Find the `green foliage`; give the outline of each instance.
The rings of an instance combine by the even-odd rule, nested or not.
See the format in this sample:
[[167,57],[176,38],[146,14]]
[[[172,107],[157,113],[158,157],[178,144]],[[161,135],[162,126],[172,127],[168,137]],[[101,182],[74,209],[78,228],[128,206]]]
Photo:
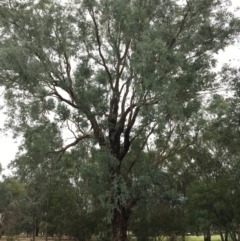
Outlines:
[[8,235],[6,239],[8,241],[18,241],[18,239],[17,239],[13,236]]
[[223,230],[226,236],[230,235],[233,240],[236,240],[236,225],[239,214],[236,202],[239,196],[238,179],[236,179],[236,172],[238,172],[239,158],[239,151],[236,147],[239,141],[238,134],[238,123],[236,126],[236,116],[232,114],[236,111],[236,98],[231,98],[225,99],[219,95],[215,95],[209,105],[208,110],[212,118],[208,122],[203,133],[202,139],[198,146],[196,146],[190,154],[191,165],[190,167],[192,171],[197,178],[189,187],[188,194],[188,208],[191,225],[195,223],[195,230],[199,229],[203,231],[209,230],[213,225],[216,229]]
[[23,199],[24,193],[24,185],[17,180],[17,179],[12,177],[8,177],[3,180],[0,184],[0,193],[1,197],[0,206],[0,212],[5,214],[4,215],[3,225],[1,225],[1,231],[4,231],[5,234],[11,236],[18,234],[21,232],[21,225],[20,223],[23,217],[23,214],[21,210],[21,204]]
[[2,182],[1,180],[0,185],[0,193],[1,197],[0,202],[0,213],[3,213],[4,212],[6,207],[8,206],[12,199],[12,194],[9,187],[6,182]]

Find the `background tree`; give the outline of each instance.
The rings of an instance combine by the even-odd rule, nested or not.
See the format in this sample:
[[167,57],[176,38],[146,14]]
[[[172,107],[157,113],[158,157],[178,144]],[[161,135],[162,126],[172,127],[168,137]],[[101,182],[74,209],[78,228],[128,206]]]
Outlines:
[[[0,194],[2,198],[1,197],[0,204],[0,212],[4,217],[3,219],[5,219],[5,214],[6,210],[7,212],[7,207],[11,201],[12,200],[12,196],[10,191],[8,187],[4,181],[0,181]],[[0,229],[0,238],[4,232],[4,226],[5,220],[1,220]]]
[[[154,184],[155,176],[150,174],[155,172],[163,161],[195,143],[199,126],[198,120],[201,103],[200,91],[211,90],[217,78],[221,82],[227,76],[219,76],[211,70],[215,65],[214,54],[231,43],[239,31],[239,20],[227,11],[225,1],[213,0],[200,1],[192,0],[180,5],[177,1],[106,0],[88,1],[70,1],[60,4],[56,1],[13,1],[0,4],[1,39],[0,70],[0,82],[6,89],[5,95],[8,107],[8,127],[23,133],[31,126],[45,118],[49,118],[57,124],[61,130],[68,129],[74,140],[59,147],[54,145],[51,150],[60,153],[81,143],[90,148],[88,163],[80,155],[76,162],[83,162],[83,177],[96,193],[101,192],[99,199],[108,212],[107,217],[112,226],[112,238],[117,241],[126,240],[127,223],[133,208],[148,191],[148,187]],[[142,160],[142,153],[147,150],[157,154],[148,164]],[[143,171],[146,166],[148,167],[148,176]]]
[[1,196],[0,207],[1,213],[4,213],[4,221],[2,226],[1,224],[1,231],[4,231],[5,234],[10,235],[19,234],[21,231],[21,222],[23,217],[21,209],[21,203],[23,198],[24,190],[24,186],[16,179],[12,177],[6,177],[0,184],[0,190]]
[[232,240],[236,240],[237,221],[235,218],[238,213],[238,209],[235,202],[237,200],[238,192],[236,188],[238,182],[236,178],[236,171],[239,164],[239,150],[235,147],[239,144],[239,139],[237,135],[238,131],[238,123],[236,126],[236,116],[231,114],[235,112],[235,98],[225,98],[219,95],[215,95],[207,108],[208,114],[207,116],[208,120],[202,133],[202,137],[199,143],[194,148],[190,150],[186,156],[189,160],[190,165],[189,169],[195,177],[194,182],[189,185],[188,200],[188,209],[190,213],[191,222],[197,224],[206,230],[206,239],[210,239],[210,230],[219,230],[222,240],[227,240],[230,235]]
[[61,162],[59,162],[59,155],[55,154],[52,150],[62,143],[57,126],[52,123],[45,120],[43,124],[39,124],[28,128],[24,135],[20,151],[15,160],[11,162],[11,166],[14,167],[14,173],[19,180],[24,183],[25,189],[25,193],[24,200],[21,207],[24,213],[23,226],[29,227],[29,223],[33,234],[33,240],[37,236],[40,231],[44,232],[47,240],[49,235],[57,235],[60,240],[63,235],[68,235],[77,239],[83,241],[99,231],[97,228],[97,222],[102,217],[99,212],[99,205],[93,205],[93,198],[87,190],[82,189],[87,187],[82,183],[82,179],[80,175],[78,164],[75,162],[73,153],[66,152],[61,158]]
[[19,153],[15,160],[11,162],[11,165],[14,169],[15,174],[25,186],[25,201],[22,208],[25,212],[26,217],[31,221],[33,240],[35,239],[35,235],[38,236],[39,230],[39,226],[43,213],[43,205],[46,209],[46,214],[48,210],[48,199],[51,198],[51,181],[58,156],[50,152],[61,146],[61,139],[56,125],[46,120],[42,120],[42,122],[32,126],[25,125],[25,131],[22,143],[19,150]]

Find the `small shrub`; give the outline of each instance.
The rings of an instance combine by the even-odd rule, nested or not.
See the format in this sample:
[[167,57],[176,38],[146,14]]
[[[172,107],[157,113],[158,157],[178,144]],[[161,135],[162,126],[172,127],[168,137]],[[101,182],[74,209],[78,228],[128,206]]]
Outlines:
[[13,236],[7,236],[6,239],[8,241],[16,241],[16,238]]

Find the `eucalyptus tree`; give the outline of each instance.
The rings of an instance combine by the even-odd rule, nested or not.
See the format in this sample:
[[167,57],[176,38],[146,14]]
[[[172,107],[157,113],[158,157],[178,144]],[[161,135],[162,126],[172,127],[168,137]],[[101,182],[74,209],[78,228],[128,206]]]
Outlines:
[[51,175],[51,181],[48,185],[48,190],[45,194],[45,204],[42,211],[46,210],[41,222],[46,235],[46,240],[48,235],[57,235],[60,239],[64,234],[80,241],[88,240],[93,235],[99,232],[98,223],[104,224],[103,220],[104,216],[101,214],[100,205],[93,205],[93,198],[86,185],[82,183],[81,176],[79,176],[78,169],[74,159],[72,157],[71,153],[65,153],[62,157],[61,162],[56,162]]
[[[184,208],[184,202],[180,193],[178,193],[174,186],[176,186],[171,184],[171,187],[165,183],[165,188],[169,189],[164,192],[161,190],[155,192],[151,202],[147,200],[140,202],[134,212],[130,219],[129,227],[135,237],[137,237],[137,240],[155,240],[159,239],[162,240],[166,238],[172,241],[176,241],[178,236],[182,236],[183,240],[185,235],[187,227],[186,223],[186,219],[185,215],[186,211]],[[172,182],[176,185],[175,181]]]
[[239,151],[237,147],[239,144],[239,118],[236,114],[237,110],[236,97],[227,98],[219,95],[214,95],[206,110],[212,119],[206,123],[201,140],[194,147],[190,149],[181,156],[188,160],[188,169],[193,177],[192,182],[188,187],[187,198],[188,196],[188,210],[191,223],[199,227],[205,234],[206,241],[210,239],[210,229],[219,230],[222,240],[228,240],[230,235],[232,240],[236,240],[236,233],[239,228],[239,220],[238,222],[239,212],[236,204],[239,197],[239,181],[238,177],[239,169]]
[[12,199],[12,195],[10,191],[8,186],[5,181],[1,181],[0,184],[0,192],[2,199],[1,197],[0,204],[0,213],[4,213],[6,211],[6,207],[8,206]]
[[[207,0],[203,1],[189,0],[183,3],[178,1],[106,0],[67,0],[61,3],[53,0],[11,0],[0,4],[1,41],[0,46],[0,84],[5,87],[5,95],[8,107],[8,127],[18,132],[24,132],[26,126],[31,126],[44,118],[49,118],[57,123],[63,132],[66,128],[74,139],[70,142],[66,142],[59,148],[55,147],[55,153],[62,153],[69,148],[74,148],[79,144],[85,146],[90,158],[84,160],[84,172],[89,184],[96,192],[101,190],[100,201],[108,210],[108,219],[112,225],[112,239],[117,241],[126,240],[127,223],[133,208],[139,200],[146,195],[160,171],[159,165],[165,160],[193,144],[196,138],[199,127],[198,122],[198,111],[201,106],[201,93],[212,88],[217,78],[218,82],[223,79],[211,70],[215,65],[214,54],[231,44],[239,31],[239,21],[227,9],[227,1],[215,0]],[[156,153],[150,161],[142,160],[147,150]],[[83,161],[80,155],[76,161]]]
[[10,165],[14,170],[15,176],[24,183],[25,189],[25,193],[24,200],[21,207],[24,215],[23,225],[29,229],[30,224],[34,240],[36,235],[37,237],[40,230],[45,233],[46,241],[49,235],[57,235],[60,240],[63,235],[68,235],[79,240],[84,240],[94,234],[97,226],[96,221],[102,216],[96,215],[98,211],[97,206],[93,208],[88,208],[91,202],[91,195],[88,195],[87,190],[83,190],[79,174],[79,169],[73,155],[66,151],[61,158],[61,162],[59,162],[59,155],[55,154],[54,150],[61,147],[61,139],[57,125],[46,120],[42,119],[40,124],[39,122],[33,126],[26,126],[17,157],[12,161]]
[[12,199],[12,196],[8,186],[7,186],[6,182],[2,181],[0,181],[0,193],[1,197],[0,204],[0,237],[4,234],[5,218],[5,213],[7,210],[7,208]]
[[1,197],[0,206],[0,210],[2,221],[0,224],[0,234],[4,233],[7,235],[12,235],[21,233],[22,229],[21,230],[21,225],[20,223],[23,217],[23,213],[21,209],[21,203],[23,199],[24,187],[18,180],[13,177],[7,177],[1,182],[0,183],[0,193]]
[[[62,142],[57,125],[48,121],[49,120],[43,118],[37,123],[30,126],[26,123],[24,127],[24,134],[22,137],[22,142],[19,148],[19,152],[14,160],[10,164],[16,177],[23,183],[24,183],[25,189],[24,201],[22,206],[23,212],[25,215],[25,221],[28,220],[28,224],[31,223],[32,229],[33,241],[37,235],[38,236],[40,222],[44,211],[47,213],[49,208],[48,206],[49,200],[53,191],[52,183],[56,173],[60,173],[56,167],[58,156],[52,152],[57,148],[60,148]],[[44,206],[45,210],[42,210]]]

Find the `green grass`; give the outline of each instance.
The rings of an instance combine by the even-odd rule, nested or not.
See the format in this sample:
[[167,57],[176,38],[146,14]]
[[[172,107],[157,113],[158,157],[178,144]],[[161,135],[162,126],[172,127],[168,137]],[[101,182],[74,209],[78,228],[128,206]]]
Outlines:
[[[185,241],[204,241],[204,236],[202,235],[198,236],[185,236]],[[211,235],[211,241],[221,241],[220,235]],[[131,237],[131,239],[129,240],[133,241],[137,241],[136,237]],[[167,241],[169,240],[168,237],[164,237],[163,240],[163,241]],[[181,240],[181,238],[180,236],[179,239],[176,240]],[[161,240],[160,238],[157,240]]]
[[[186,241],[203,241],[204,239],[205,238],[201,235],[202,236],[188,236],[186,237]],[[212,235],[211,237],[211,241],[221,241],[220,235]]]

